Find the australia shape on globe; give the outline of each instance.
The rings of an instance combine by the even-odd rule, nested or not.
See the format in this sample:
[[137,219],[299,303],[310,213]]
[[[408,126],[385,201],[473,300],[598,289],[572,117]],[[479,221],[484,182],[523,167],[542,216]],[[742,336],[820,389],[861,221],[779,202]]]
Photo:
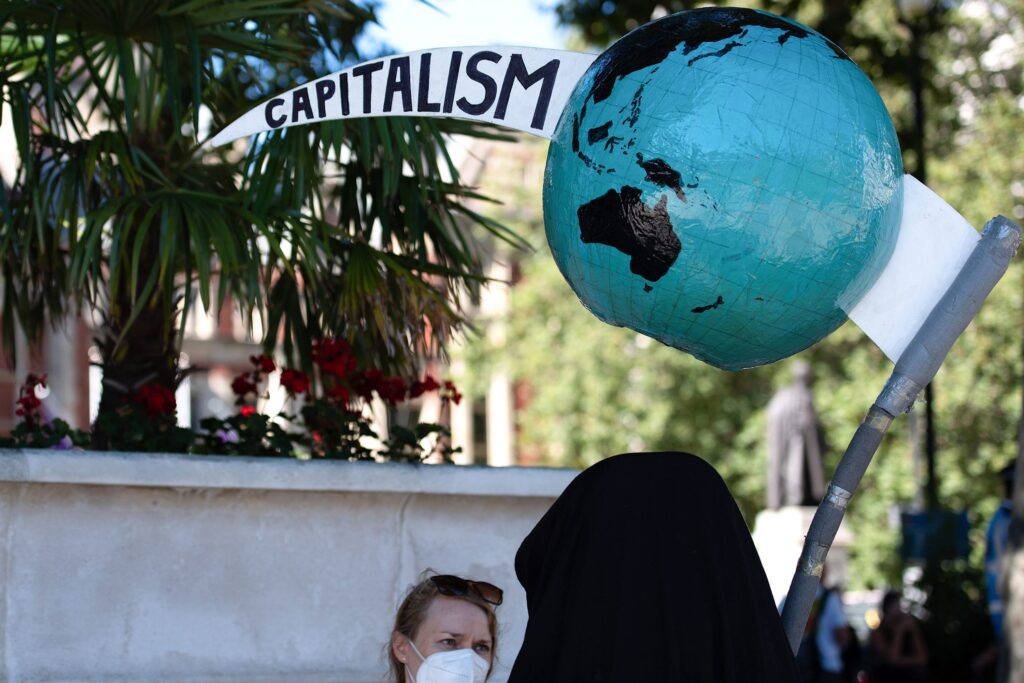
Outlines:
[[581,228],[581,238],[584,243],[598,243],[613,247],[631,257],[630,270],[649,281],[656,281],[665,275],[678,256],[681,249],[680,240],[673,230],[667,207],[667,197],[663,196],[655,206],[650,206],[642,201],[640,188],[625,186],[618,191],[614,189],[578,208],[578,217]]
[[[598,243],[613,247],[631,257],[630,271],[653,283],[665,275],[680,253],[682,245],[673,229],[667,206],[667,196],[663,196],[656,205],[650,206],[641,199],[641,189],[627,185],[618,190],[609,190],[603,195],[579,207],[578,218],[581,229],[581,238],[584,243]],[[646,161],[639,152],[636,156],[637,163],[646,173],[646,180],[660,186],[672,189],[679,200],[686,201],[681,174],[660,158]],[[697,182],[686,186],[697,187]],[[644,291],[650,291],[649,285]]]

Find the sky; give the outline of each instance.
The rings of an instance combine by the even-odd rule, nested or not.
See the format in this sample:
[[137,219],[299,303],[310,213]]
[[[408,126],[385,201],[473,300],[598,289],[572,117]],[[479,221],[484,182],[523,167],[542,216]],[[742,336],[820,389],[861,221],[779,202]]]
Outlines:
[[377,14],[383,27],[373,29],[370,37],[375,42],[385,42],[397,51],[410,51],[435,47],[491,45],[516,45],[549,48],[563,48],[568,34],[564,29],[559,28],[553,10],[543,8],[552,6],[556,0],[431,0],[437,10],[418,0],[382,0]]

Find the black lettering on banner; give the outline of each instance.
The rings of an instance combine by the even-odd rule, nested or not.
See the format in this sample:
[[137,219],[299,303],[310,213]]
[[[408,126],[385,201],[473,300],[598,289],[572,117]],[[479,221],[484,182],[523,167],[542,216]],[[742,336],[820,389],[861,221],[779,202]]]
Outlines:
[[383,62],[377,61],[354,67],[352,71],[353,75],[363,79],[363,114],[369,114],[371,110],[372,82],[372,74],[377,71],[383,69]]
[[285,104],[285,100],[282,98],[275,98],[266,103],[264,112],[267,125],[274,129],[275,129],[283,125],[287,119],[287,115],[282,115],[279,117],[275,117],[274,113],[274,109]]
[[410,65],[410,57],[394,57],[390,62],[384,98],[383,111],[391,112],[396,91],[401,95],[403,112],[409,113],[412,108]]
[[348,73],[341,73],[339,76],[339,81],[338,85],[339,91],[339,95],[341,102],[341,107],[343,116],[348,116],[350,113],[349,92],[348,85]]
[[300,110],[304,114],[307,121],[313,118],[313,114],[308,92],[306,87],[302,87],[292,92],[292,113],[291,120],[293,124],[299,121],[299,114]]
[[471,116],[479,116],[488,111],[494,102],[498,85],[493,78],[479,70],[479,63],[483,61],[498,63],[502,56],[492,51],[483,51],[473,55],[467,62],[466,74],[472,80],[483,86],[484,90],[484,97],[478,104],[471,103],[464,97],[458,99],[456,103],[460,110]]
[[335,94],[336,86],[334,82],[328,79],[319,81],[315,83],[318,117],[322,118],[326,117],[326,102]]
[[439,102],[429,102],[430,68],[432,56],[430,52],[421,54],[420,62],[417,103],[417,112],[439,112],[441,107]]
[[552,60],[532,73],[528,72],[524,60],[520,54],[513,54],[505,75],[495,112],[495,118],[504,120],[514,84],[517,80],[524,90],[528,90],[539,81],[542,81],[541,87],[531,124],[534,129],[543,129],[545,119],[560,63],[558,59]]
[[447,80],[443,108],[443,113],[452,113],[458,77],[460,69],[463,53],[455,50],[452,54]]

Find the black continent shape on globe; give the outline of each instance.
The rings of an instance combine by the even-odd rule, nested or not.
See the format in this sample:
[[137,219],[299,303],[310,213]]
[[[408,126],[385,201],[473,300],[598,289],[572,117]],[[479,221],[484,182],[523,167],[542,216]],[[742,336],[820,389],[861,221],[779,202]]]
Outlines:
[[[749,26],[781,30],[778,40],[781,45],[791,37],[803,39],[812,35],[806,28],[776,16],[748,9],[736,8],[703,8],[677,13],[639,27],[602,54],[594,65],[597,69],[590,94],[594,102],[600,102],[609,97],[617,80],[629,74],[658,64],[679,46],[683,45],[683,54],[689,54],[705,43],[712,43],[743,36]],[[848,56],[834,43],[820,36],[814,38],[823,39],[836,58],[849,60]],[[742,44],[733,40],[717,52],[707,56],[720,57]]]
[[671,188],[681,201],[686,201],[686,195],[682,188],[682,178],[679,172],[662,159],[645,160],[642,154],[637,153],[637,163],[646,173],[646,180],[663,187]]
[[581,231],[581,238],[584,243],[598,243],[612,247],[631,257],[629,270],[651,282],[655,282],[665,275],[676,260],[681,250],[681,243],[673,229],[667,209],[667,196],[663,196],[653,208],[642,201],[640,188],[625,185],[619,192],[613,189],[578,208],[577,215]]

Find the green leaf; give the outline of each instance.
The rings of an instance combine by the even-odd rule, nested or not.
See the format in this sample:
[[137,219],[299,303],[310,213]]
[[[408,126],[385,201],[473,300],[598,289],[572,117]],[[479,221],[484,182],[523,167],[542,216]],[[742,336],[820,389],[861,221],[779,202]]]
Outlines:
[[125,129],[129,137],[133,136],[135,123],[135,106],[137,95],[137,82],[134,58],[131,47],[127,40],[120,35],[115,35],[118,57],[119,78],[122,90],[122,103],[124,111],[124,117]]
[[53,24],[46,38],[46,91],[47,95],[46,99],[47,113],[48,117],[53,118],[54,114],[53,109],[53,104],[56,100],[56,54],[57,32],[62,7],[58,6],[54,8]]
[[202,59],[199,46],[199,39],[192,21],[186,17],[185,30],[188,48],[188,61],[191,80],[192,111],[193,115],[192,125],[197,137],[199,133],[199,119],[200,107],[202,99],[201,94]]
[[[139,300],[137,282],[138,281],[139,269],[143,251],[151,243],[150,227],[155,216],[161,209],[160,203],[155,203],[148,208],[143,217],[135,227],[134,234],[134,241],[132,251],[129,289],[132,300]],[[159,280],[159,271],[154,271],[155,278]]]

